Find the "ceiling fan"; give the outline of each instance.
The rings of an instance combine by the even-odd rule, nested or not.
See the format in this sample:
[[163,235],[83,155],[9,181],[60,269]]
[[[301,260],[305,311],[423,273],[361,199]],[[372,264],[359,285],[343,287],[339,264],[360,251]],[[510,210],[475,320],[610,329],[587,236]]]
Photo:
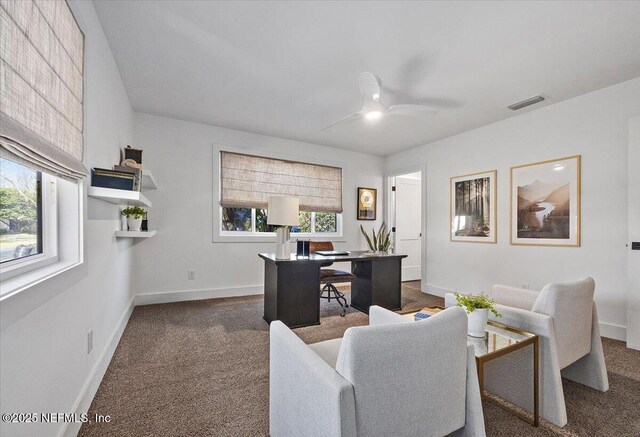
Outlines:
[[380,86],[378,78],[373,74],[369,72],[362,72],[359,77],[359,85],[361,93],[364,99],[364,103],[362,109],[339,120],[323,128],[325,130],[335,125],[351,119],[364,117],[365,119],[373,121],[380,118],[386,113],[390,113],[407,116],[416,116],[435,115],[438,111],[426,106],[410,104],[402,104],[386,107],[379,102],[380,94]]

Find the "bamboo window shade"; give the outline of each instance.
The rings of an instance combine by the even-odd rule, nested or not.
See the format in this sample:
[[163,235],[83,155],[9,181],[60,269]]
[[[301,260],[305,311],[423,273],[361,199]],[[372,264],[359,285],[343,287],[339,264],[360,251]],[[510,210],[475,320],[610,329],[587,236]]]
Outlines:
[[63,0],[0,0],[0,142],[3,156],[23,161],[43,171],[64,177],[75,179],[83,177],[87,172],[82,162],[84,153],[83,134],[83,83],[84,37],[68,4]]
[[255,208],[267,208],[269,197],[274,196],[290,196],[299,198],[301,211],[327,212],[342,213],[342,168],[256,156],[222,151],[220,155],[221,179],[221,206],[226,207]]

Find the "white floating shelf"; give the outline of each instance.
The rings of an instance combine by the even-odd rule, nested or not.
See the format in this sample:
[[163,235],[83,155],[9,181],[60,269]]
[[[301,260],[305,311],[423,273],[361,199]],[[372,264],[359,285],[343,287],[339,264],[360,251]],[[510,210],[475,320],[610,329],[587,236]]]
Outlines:
[[154,236],[157,232],[157,230],[151,230],[147,231],[116,231],[115,236],[118,238],[149,238]]
[[144,170],[143,168],[142,173],[142,188],[151,190],[152,189],[157,189],[157,185],[155,179],[152,174],[149,170]]
[[92,186],[88,188],[88,196],[119,205],[130,205],[151,207],[151,201],[146,198],[143,194],[137,191],[122,190]]

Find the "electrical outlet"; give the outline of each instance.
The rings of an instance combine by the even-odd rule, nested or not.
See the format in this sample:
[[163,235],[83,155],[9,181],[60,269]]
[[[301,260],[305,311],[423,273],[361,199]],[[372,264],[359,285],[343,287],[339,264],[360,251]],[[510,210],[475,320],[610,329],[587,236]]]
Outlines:
[[188,270],[188,280],[194,280],[195,278],[195,270]]
[[521,287],[521,288],[525,289],[529,289],[529,287],[530,287],[528,283],[523,283]]
[[93,330],[89,330],[87,334],[87,354],[88,354],[92,351],[93,347]]

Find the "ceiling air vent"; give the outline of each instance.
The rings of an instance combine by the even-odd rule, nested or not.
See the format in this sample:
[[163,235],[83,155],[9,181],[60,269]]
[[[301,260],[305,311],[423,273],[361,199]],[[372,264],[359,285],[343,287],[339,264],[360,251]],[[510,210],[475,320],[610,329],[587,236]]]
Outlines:
[[544,96],[538,95],[513,104],[508,106],[508,108],[514,111],[524,108],[528,106],[536,104],[545,100]]

